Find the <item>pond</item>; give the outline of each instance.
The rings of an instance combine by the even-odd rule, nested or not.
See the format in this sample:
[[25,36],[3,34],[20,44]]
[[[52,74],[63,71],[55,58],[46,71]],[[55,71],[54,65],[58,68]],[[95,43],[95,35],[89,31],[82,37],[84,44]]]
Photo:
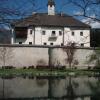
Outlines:
[[46,77],[41,76],[43,77],[37,76],[39,77],[17,77],[9,79],[5,78],[0,78],[0,98],[1,100],[4,99],[11,100],[17,99],[26,100],[100,100],[100,78],[98,77],[91,77],[85,76],[73,77],[69,76],[59,77],[48,77],[44,76]]

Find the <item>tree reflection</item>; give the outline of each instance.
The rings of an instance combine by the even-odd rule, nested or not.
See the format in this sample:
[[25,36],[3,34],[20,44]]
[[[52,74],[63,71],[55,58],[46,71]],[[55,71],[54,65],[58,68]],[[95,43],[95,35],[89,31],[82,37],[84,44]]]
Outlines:
[[66,97],[70,98],[68,99],[70,100],[74,100],[76,95],[75,96],[74,88],[72,82],[72,77],[70,75],[68,78],[68,85],[66,85],[66,90],[67,92]]
[[91,100],[100,100],[100,80],[96,81],[96,84],[94,84],[88,81],[87,84],[91,91],[92,91],[92,95]]
[[46,80],[44,79],[37,79],[36,82],[39,87],[43,87],[46,83]]
[[[63,96],[61,97],[62,99],[66,98],[67,99],[68,97],[68,100],[74,100],[76,96],[75,92],[74,87],[77,88],[78,88],[79,84],[73,81],[72,82],[72,78],[70,75],[68,78],[68,84],[66,84],[66,80],[62,81],[65,82],[65,86],[66,85],[63,91]],[[48,96],[49,98],[53,98],[54,96],[54,91],[55,93],[54,89],[56,89],[56,92],[58,92],[57,89],[58,84],[59,85],[61,78],[60,80],[55,78],[56,79],[49,78],[48,81],[48,87],[49,85],[48,90]],[[66,95],[64,95],[65,93],[64,92],[66,89]],[[59,92],[61,92],[60,90]],[[60,86],[61,86],[61,85],[60,84]],[[59,86],[59,88],[60,88],[60,87]],[[63,87],[62,86],[62,88],[63,88]]]
[[[9,98],[13,93],[13,92],[9,86],[9,85],[6,84],[8,80],[8,79],[6,79],[2,78],[2,88],[3,86],[2,90],[2,94],[1,98],[4,100],[5,98]],[[11,79],[9,79],[9,80],[10,80]]]
[[[45,98],[45,100],[96,100],[100,100],[100,80],[95,79],[91,77],[91,78],[86,77],[80,78],[82,77],[74,78],[76,77],[67,76],[67,77],[62,79],[61,77],[56,77],[51,76],[47,77],[35,77],[37,78],[31,81],[31,79],[30,82],[33,82],[31,83],[29,88],[30,88],[34,89],[34,85],[35,86],[35,90],[31,90],[33,91],[29,92],[33,94],[29,95],[26,96],[30,96],[27,98],[30,98],[32,96],[34,100],[44,100],[43,98]],[[1,95],[0,96],[0,97],[5,98],[3,97],[7,98],[11,98],[10,97],[15,95],[19,97],[19,98],[23,98],[25,97],[23,95],[27,95],[26,94],[28,93],[27,90],[28,87],[25,84],[23,84],[24,89],[25,87],[25,91],[21,90],[23,91],[20,90],[21,85],[14,84],[14,86],[12,86],[12,80],[4,79],[6,80],[2,79],[2,88],[3,90]],[[24,94],[21,96],[19,93],[16,92],[15,86],[19,88],[18,89],[17,91],[20,91],[21,94]],[[21,81],[24,83],[30,80],[29,79],[27,80],[21,78]],[[17,80],[16,82],[18,82]],[[37,90],[37,94],[36,92]],[[92,90],[92,94],[91,92]],[[44,95],[43,93],[44,91]],[[91,95],[91,99],[90,98]],[[38,98],[40,99],[37,99]]]
[[[48,96],[49,98],[53,98],[54,97],[54,93],[55,93],[54,89],[57,89],[57,87],[59,84],[61,80],[61,78],[59,77],[49,77],[48,80]],[[55,92],[59,92],[61,91],[57,91]]]

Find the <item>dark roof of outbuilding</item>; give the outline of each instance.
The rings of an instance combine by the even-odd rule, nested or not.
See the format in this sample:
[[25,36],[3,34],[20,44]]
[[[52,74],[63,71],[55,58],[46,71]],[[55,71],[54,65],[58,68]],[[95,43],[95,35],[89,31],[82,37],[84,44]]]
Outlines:
[[79,27],[86,28],[90,28],[90,26],[76,19],[71,16],[64,14],[60,15],[62,14],[50,15],[46,14],[48,13],[38,13],[34,14],[28,17],[17,21],[12,23],[12,25],[14,25],[16,27],[21,27],[36,26],[54,26],[57,27],[55,26],[64,27]]

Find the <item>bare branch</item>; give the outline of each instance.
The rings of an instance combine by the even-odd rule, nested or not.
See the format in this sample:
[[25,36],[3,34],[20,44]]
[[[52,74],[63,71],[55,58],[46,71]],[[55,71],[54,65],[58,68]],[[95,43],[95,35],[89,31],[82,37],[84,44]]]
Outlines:
[[[82,12],[80,14],[76,14],[73,16],[81,16],[92,19],[92,20],[100,22],[100,11],[99,13],[100,5],[99,7],[100,3],[100,0],[79,0],[81,1],[77,0],[70,0],[70,3],[76,7],[78,7],[80,12]],[[95,17],[92,17],[92,15],[95,15]],[[89,9],[88,11],[86,10]],[[97,9],[97,7],[98,7],[98,8]]]

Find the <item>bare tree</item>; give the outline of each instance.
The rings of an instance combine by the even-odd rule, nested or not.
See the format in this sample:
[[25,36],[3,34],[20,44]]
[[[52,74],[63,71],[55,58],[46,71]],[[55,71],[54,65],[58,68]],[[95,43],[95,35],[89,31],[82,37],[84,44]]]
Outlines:
[[68,6],[69,5],[73,7],[74,10],[74,6],[76,8],[78,8],[74,15],[75,16],[79,16],[87,18],[92,19],[92,21],[96,21],[100,22],[100,9],[99,11],[100,7],[100,0],[67,0],[63,5],[62,7]]
[[6,66],[6,62],[9,61],[10,61],[13,56],[13,49],[8,47],[0,47],[0,59],[2,63],[3,66]]
[[90,64],[90,63],[95,62],[95,67],[98,68],[100,67],[100,48],[96,48],[93,53],[94,54],[89,55],[88,58],[87,63]]
[[[65,48],[62,49],[65,51],[65,52],[67,56],[67,59],[65,59],[67,63],[68,63],[70,68],[72,68],[72,63],[75,64],[76,64],[75,61],[76,63],[76,59],[74,59],[74,57],[76,50],[76,43],[69,42]],[[77,60],[77,62],[78,62],[78,61]]]
[[[9,26],[10,23],[14,20],[23,18],[28,15],[29,15],[30,11],[35,10],[33,9],[35,5],[36,8],[35,3],[37,1],[33,0],[0,0],[0,25],[3,24]],[[27,5],[30,4],[31,8]]]
[[[28,15],[34,11],[36,11],[40,9],[43,9],[43,7],[41,8],[42,7],[37,7],[36,5],[37,1],[35,0],[0,0],[0,24],[5,23],[7,24],[11,22],[12,19],[16,19],[15,15],[16,16],[20,18],[22,18]],[[93,19],[92,20],[100,22],[100,0],[66,0],[65,2],[61,1],[63,2],[62,8],[62,10],[65,6],[70,5],[73,7],[74,10],[74,7],[80,8],[78,9],[79,13],[75,14],[75,16],[83,16],[89,18]],[[29,4],[30,2],[30,7],[26,4]],[[13,5],[15,6],[12,6]]]

